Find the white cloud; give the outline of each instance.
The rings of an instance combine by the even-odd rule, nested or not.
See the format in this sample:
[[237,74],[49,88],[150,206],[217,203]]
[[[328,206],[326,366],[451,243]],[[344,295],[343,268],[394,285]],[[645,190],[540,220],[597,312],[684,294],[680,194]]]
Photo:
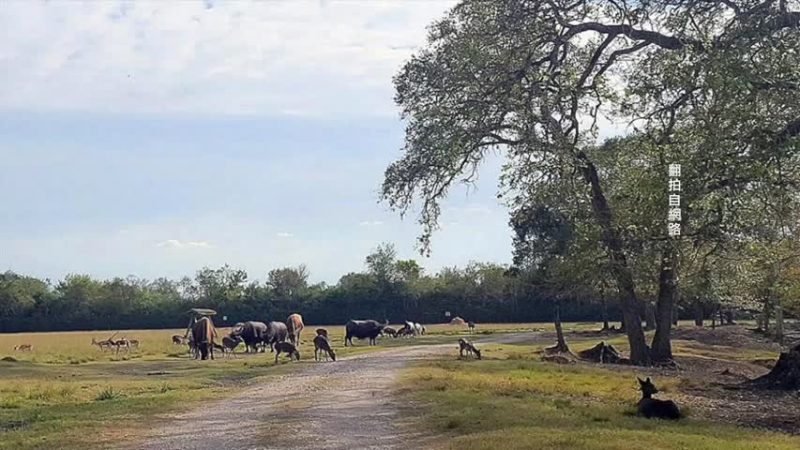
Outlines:
[[0,110],[121,112],[125,113],[276,114],[327,116],[346,114],[393,114],[391,76],[425,39],[426,26],[454,4],[453,0],[414,2],[369,0],[341,2],[224,2],[208,8],[202,2],[8,2],[0,10],[0,26],[5,32],[0,46],[0,73],[4,73],[0,96]]
[[206,241],[182,241],[175,239],[168,239],[170,240],[163,241],[156,244],[157,247],[172,248],[180,249],[187,248],[207,248],[212,247],[210,243]]
[[294,234],[287,232],[280,232],[276,233],[276,236],[282,238],[290,238],[294,236]]
[[373,221],[363,221],[359,223],[359,226],[365,226],[369,227],[374,226],[379,226],[383,224],[384,223],[383,221],[375,220]]

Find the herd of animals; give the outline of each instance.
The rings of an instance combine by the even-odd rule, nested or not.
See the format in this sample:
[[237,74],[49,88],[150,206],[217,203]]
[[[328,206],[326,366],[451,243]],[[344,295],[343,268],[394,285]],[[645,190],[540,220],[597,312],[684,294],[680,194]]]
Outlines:
[[[285,322],[272,321],[268,323],[253,321],[237,323],[228,335],[221,337],[220,344],[216,342],[217,332],[210,317],[196,319],[184,335],[172,335],[172,343],[178,345],[188,345],[190,353],[197,359],[214,359],[214,350],[221,351],[224,355],[235,356],[235,350],[240,344],[244,344],[246,352],[265,352],[267,347],[274,353],[276,364],[281,354],[285,354],[292,360],[300,360],[299,346],[301,333],[305,327],[301,315],[292,313]],[[349,320],[345,327],[344,346],[353,345],[352,338],[368,339],[370,345],[376,345],[378,336],[389,336],[394,338],[409,337],[424,335],[426,331],[424,326],[416,322],[406,321],[402,327],[397,329],[388,326],[388,321],[381,323],[375,320]],[[659,391],[649,377],[644,380],[637,378],[643,396],[637,405],[638,415],[648,418],[676,420],[682,416],[676,402],[652,398]],[[327,329],[317,328],[313,339],[316,361],[327,360],[336,361],[336,355],[329,339]],[[103,350],[114,348],[118,352],[122,349],[130,350],[139,346],[139,340],[122,338],[115,340],[113,335],[107,339],[99,341],[92,337],[92,344]],[[460,357],[471,356],[481,360],[481,352],[471,341],[462,338],[458,340]],[[30,344],[21,344],[12,348],[16,352],[30,352],[34,347]],[[471,333],[475,331],[475,323],[471,321],[467,323]]]
[[[174,334],[171,341],[177,345],[188,345],[189,351],[196,358],[204,360],[209,358],[213,359],[215,350],[227,355],[235,355],[236,348],[242,343],[247,353],[265,352],[267,347],[275,354],[276,362],[282,353],[293,359],[300,359],[299,348],[301,332],[305,329],[301,314],[290,314],[285,322],[273,321],[266,323],[257,321],[238,322],[227,335],[218,340],[217,330],[209,317],[203,317],[194,321],[183,336]],[[406,321],[402,327],[398,329],[388,326],[388,321],[381,323],[375,320],[349,320],[345,326],[344,346],[353,345],[352,339],[367,339],[370,345],[376,345],[379,336],[389,336],[394,338],[409,337],[424,335],[426,331],[425,327],[417,322]],[[315,348],[315,360],[330,359],[335,361],[336,357],[325,328],[317,328],[313,341]],[[470,329],[474,331],[474,322]],[[473,351],[469,354],[480,354]]]

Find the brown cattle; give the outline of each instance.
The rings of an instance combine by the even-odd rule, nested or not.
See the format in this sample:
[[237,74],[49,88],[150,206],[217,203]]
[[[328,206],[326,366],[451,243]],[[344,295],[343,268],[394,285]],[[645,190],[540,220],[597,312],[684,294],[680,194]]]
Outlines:
[[288,338],[290,342],[296,346],[300,346],[300,334],[304,327],[302,316],[299,314],[295,313],[288,316],[286,322],[288,333]]
[[214,340],[216,336],[216,330],[213,323],[209,317],[202,317],[193,324],[192,329],[192,341],[195,347],[199,352],[202,360],[206,360],[209,356],[214,359],[213,353],[214,347]]

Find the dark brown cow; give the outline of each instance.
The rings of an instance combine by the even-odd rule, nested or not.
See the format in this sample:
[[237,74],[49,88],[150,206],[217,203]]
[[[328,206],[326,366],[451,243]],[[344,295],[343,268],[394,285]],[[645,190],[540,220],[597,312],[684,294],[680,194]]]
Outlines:
[[288,338],[290,342],[296,346],[300,346],[300,334],[304,327],[302,316],[299,314],[295,313],[288,316],[286,322],[288,334]]
[[213,352],[214,348],[213,344],[216,337],[216,330],[213,323],[209,317],[202,317],[193,324],[192,329],[192,341],[195,347],[199,352],[202,360],[205,360],[209,358],[214,359]]

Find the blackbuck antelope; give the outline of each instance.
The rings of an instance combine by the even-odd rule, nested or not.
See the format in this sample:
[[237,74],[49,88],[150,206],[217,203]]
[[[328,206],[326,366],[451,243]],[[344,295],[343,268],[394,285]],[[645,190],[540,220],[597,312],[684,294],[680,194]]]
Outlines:
[[465,351],[467,356],[472,355],[476,357],[477,359],[481,359],[481,354],[480,350],[475,347],[472,343],[463,339],[459,339],[459,348],[460,356],[463,357],[465,356]]
[[652,398],[652,395],[659,392],[649,377],[645,381],[637,377],[642,393],[642,398],[638,403],[638,415],[648,418],[655,418],[675,420],[680,419],[681,415],[679,408],[672,400],[661,400]]
[[325,360],[327,361],[329,357],[334,361],[336,360],[336,356],[334,350],[331,348],[329,340],[323,335],[319,334],[314,338],[315,354],[315,360],[319,362],[324,355]]
[[116,346],[116,342],[111,339],[109,339],[98,341],[94,338],[92,338],[92,340],[91,344],[96,346],[102,350],[105,350],[111,348],[112,346]]

